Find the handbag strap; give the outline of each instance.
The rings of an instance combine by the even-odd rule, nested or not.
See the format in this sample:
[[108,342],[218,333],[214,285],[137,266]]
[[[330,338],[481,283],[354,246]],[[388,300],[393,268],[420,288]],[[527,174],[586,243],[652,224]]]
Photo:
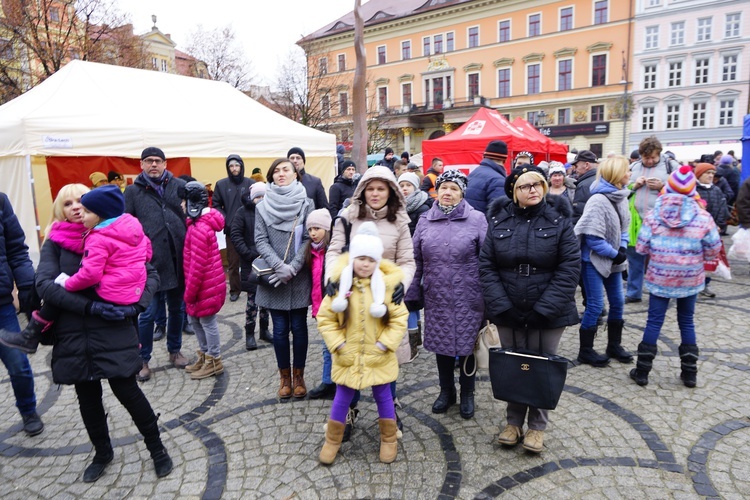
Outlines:
[[291,244],[295,236],[296,228],[296,223],[299,217],[298,215],[294,220],[291,233],[286,249],[282,262],[286,263],[286,259],[287,259]]

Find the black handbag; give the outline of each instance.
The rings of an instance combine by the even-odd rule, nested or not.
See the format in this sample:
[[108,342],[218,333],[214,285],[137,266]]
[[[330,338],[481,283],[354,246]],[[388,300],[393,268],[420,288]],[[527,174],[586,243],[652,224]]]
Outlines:
[[[259,255],[252,263],[249,277],[249,281],[254,284],[272,287],[275,286],[268,281],[274,273],[273,267],[268,264],[265,258]],[[294,228],[299,217],[295,217],[292,227],[292,229],[285,253],[282,262],[286,261],[295,233]]]
[[[568,364],[568,360],[561,356],[544,354],[540,351],[536,351],[516,348],[515,329],[513,335],[514,345],[513,349],[489,348],[489,369],[493,395],[495,399],[541,409],[554,410],[557,405],[565,384]],[[541,331],[539,345],[541,346]]]

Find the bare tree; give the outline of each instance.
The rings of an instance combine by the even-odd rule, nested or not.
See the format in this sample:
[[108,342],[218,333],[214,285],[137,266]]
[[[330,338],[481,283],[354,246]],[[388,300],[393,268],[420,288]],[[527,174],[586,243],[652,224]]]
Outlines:
[[213,80],[226,82],[238,89],[245,91],[249,90],[255,78],[253,68],[235,34],[231,26],[206,30],[199,24],[190,35],[188,44],[187,53],[206,64],[209,78]]
[[369,138],[367,116],[366,89],[366,60],[364,42],[364,24],[361,12],[361,0],[355,0],[353,13],[354,17],[354,43],[356,62],[354,79],[352,87],[354,124],[353,129],[354,140],[352,150],[353,161],[359,166],[360,172],[364,172],[367,167],[366,157],[368,152]]

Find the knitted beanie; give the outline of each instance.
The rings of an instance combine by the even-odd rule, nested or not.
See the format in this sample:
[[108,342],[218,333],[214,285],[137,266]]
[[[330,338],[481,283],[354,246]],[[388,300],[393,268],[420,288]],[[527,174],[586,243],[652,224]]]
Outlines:
[[109,184],[92,190],[84,194],[81,198],[81,203],[86,209],[86,210],[95,214],[103,220],[118,217],[124,213],[125,207],[125,200],[122,192],[117,185]]
[[735,160],[734,159],[731,155],[727,154],[726,154],[721,157],[719,164],[724,165],[731,165],[733,164]]
[[288,158],[293,154],[297,154],[302,157],[303,163],[306,163],[306,159],[304,151],[301,148],[297,147],[292,147],[287,153],[286,157]]
[[409,182],[414,185],[416,191],[420,189],[420,184],[419,177],[415,173],[409,172],[405,172],[399,176],[398,181],[399,186],[403,182]]
[[681,194],[687,196],[693,196],[696,192],[696,177],[689,166],[683,165],[677,170],[671,173],[667,181],[666,190],[669,193]]
[[448,169],[443,172],[440,176],[438,176],[435,182],[435,189],[438,190],[441,184],[445,182],[452,182],[457,184],[464,194],[467,186],[467,178],[465,174],[459,170],[455,169]]
[[252,200],[260,196],[264,196],[266,192],[267,188],[266,183],[260,182],[256,182],[251,185],[250,191]]
[[309,230],[311,227],[323,229],[329,232],[331,225],[332,219],[330,213],[327,209],[318,209],[309,213],[306,220],[305,228]]
[[497,140],[495,141],[491,141],[487,146],[484,153],[484,156],[493,159],[503,160],[507,157],[508,153],[507,144],[503,141]]
[[705,173],[709,171],[713,171],[716,172],[716,168],[714,165],[707,163],[698,163],[695,168],[695,175],[697,179],[701,179],[699,178]]

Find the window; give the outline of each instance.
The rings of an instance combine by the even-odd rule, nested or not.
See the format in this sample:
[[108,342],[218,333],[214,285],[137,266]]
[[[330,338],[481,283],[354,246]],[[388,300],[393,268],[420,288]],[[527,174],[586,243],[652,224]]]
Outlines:
[[558,60],[558,90],[570,90],[572,87],[572,60],[568,59],[564,60]]
[[429,37],[423,37],[423,56],[429,56],[431,53],[431,38]]
[[60,9],[56,7],[50,7],[49,10],[49,17],[50,21],[55,22],[60,22]]
[[693,104],[692,119],[692,128],[701,128],[705,127],[706,123],[706,102],[697,102]]
[[642,131],[650,131],[654,130],[655,114],[655,108],[652,106],[642,107],[642,114],[641,127]]
[[168,72],[168,63],[166,59],[162,59],[161,62],[161,71],[164,72]]
[[319,59],[319,76],[326,75],[328,71],[327,64],[327,58],[324,57]]
[[644,78],[643,89],[645,90],[656,89],[657,69],[657,64],[650,64],[645,66],[644,67]]
[[339,54],[338,57],[338,72],[342,72],[346,70],[346,58],[345,54]]
[[468,75],[468,96],[469,100],[473,100],[473,98],[480,95],[479,88],[479,73],[472,73]]
[[659,30],[659,26],[647,26],[645,32],[645,49],[657,49],[659,44],[658,35]]
[[387,87],[378,87],[378,110],[383,111],[387,110],[388,106],[388,91]]
[[680,104],[673,104],[671,105],[667,105],[667,114],[666,129],[670,130],[679,129]]
[[325,96],[321,97],[321,114],[323,118],[328,118],[330,115],[330,101],[328,96]]
[[156,57],[152,57],[152,66],[154,70],[158,70],[158,60]]
[[412,104],[412,83],[403,83],[402,86],[402,105],[410,108]]
[[661,6],[661,0],[648,0],[648,7],[656,7]]
[[437,34],[439,35],[434,35],[433,40],[433,49],[435,54],[438,54],[443,53],[443,35],[441,34]]
[[709,81],[709,58],[702,58],[695,61],[695,84],[707,84]]
[[571,123],[570,119],[571,117],[571,108],[564,108],[558,109],[557,116],[557,125],[566,125]]
[[402,55],[402,60],[407,60],[411,59],[411,44],[410,40],[406,40],[408,41],[404,41],[401,43]]
[[591,107],[591,121],[593,122],[604,121],[604,105],[595,105]]
[[560,10],[560,31],[564,31],[573,29],[573,7],[567,7]]
[[509,67],[504,69],[498,69],[498,97],[502,98],[505,97],[510,97],[511,93],[510,80],[510,71]]
[[670,45],[673,46],[680,45],[684,45],[685,29],[685,22],[683,21],[671,23]]
[[344,92],[343,93],[339,93],[339,106],[340,116],[344,116],[348,115],[348,93]]
[[727,38],[740,36],[740,13],[729,13],[731,14],[726,14],[725,31],[724,37]]
[[527,66],[527,94],[536,94],[540,92],[540,64],[531,64]]
[[498,42],[505,42],[510,41],[511,37],[510,28],[510,20],[504,20],[499,22]]
[[594,24],[603,24],[607,22],[608,18],[608,0],[602,0],[594,2]]
[[682,61],[676,61],[674,62],[670,62],[669,64],[668,87],[677,87],[682,85]]
[[711,40],[711,23],[712,19],[710,18],[699,18],[697,24],[697,31],[696,42],[706,42]]
[[738,55],[724,55],[722,63],[722,82],[736,81],[737,77],[737,65]]
[[606,66],[607,58],[606,54],[602,54],[593,56],[592,61],[592,86],[602,86],[606,85]]
[[533,14],[528,16],[528,36],[530,37],[537,36],[541,34],[541,14]]
[[450,32],[446,33],[446,52],[450,52],[454,51],[454,32]]
[[526,119],[531,125],[535,127],[539,126],[538,122],[539,120],[539,112],[537,111],[530,111],[532,112],[527,112],[527,116]]
[[386,62],[386,47],[383,45],[377,47],[377,56],[378,64],[385,64]]
[[734,117],[735,99],[721,99],[719,102],[719,126],[730,126],[734,125]]
[[468,48],[479,47],[479,27],[475,26],[468,29]]

